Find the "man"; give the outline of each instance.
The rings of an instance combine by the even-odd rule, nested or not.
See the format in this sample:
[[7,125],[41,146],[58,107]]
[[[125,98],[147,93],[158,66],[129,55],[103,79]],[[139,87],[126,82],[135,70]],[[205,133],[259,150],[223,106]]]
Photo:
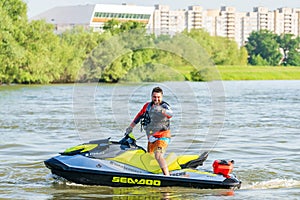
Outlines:
[[163,171],[164,175],[169,175],[168,167],[166,161],[163,156],[170,141],[171,136],[170,129],[170,119],[172,116],[172,111],[168,103],[163,101],[163,91],[160,87],[156,87],[152,89],[151,97],[152,101],[145,103],[142,108],[136,116],[133,121],[127,129],[125,135],[130,134],[135,126],[141,121],[141,124],[146,132],[148,139],[148,146],[147,148],[148,152],[155,155],[155,158]]

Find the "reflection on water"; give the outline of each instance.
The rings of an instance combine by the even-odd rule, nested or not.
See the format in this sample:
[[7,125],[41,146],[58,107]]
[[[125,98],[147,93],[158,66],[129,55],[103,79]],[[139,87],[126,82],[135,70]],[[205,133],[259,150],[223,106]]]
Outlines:
[[166,188],[137,187],[127,188],[129,187],[122,187],[116,188],[100,186],[85,186],[72,183],[59,182],[52,185],[52,186],[57,192],[53,197],[53,199],[67,198],[68,199],[78,199],[95,198],[120,200],[129,199],[162,199],[166,200],[171,199],[194,199],[198,197],[211,196],[230,196],[234,195],[234,190],[220,190],[222,189],[214,190],[207,190],[191,189],[174,187]]
[[[300,192],[299,154],[300,134],[300,81],[234,81],[224,82],[225,94],[225,116],[222,132],[218,137],[206,137],[212,119],[211,100],[205,83],[187,83],[181,88],[188,88],[186,84],[195,92],[193,98],[171,87],[166,88],[166,99],[173,107],[175,114],[172,120],[172,132],[173,136],[168,151],[185,154],[198,154],[202,152],[207,138],[213,138],[217,141],[212,141],[209,145],[214,145],[203,167],[210,169],[214,159],[235,160],[234,171],[243,182],[240,190],[233,191],[227,190],[205,190],[182,188],[116,188],[96,186],[83,186],[55,180],[49,175],[50,171],[44,166],[43,161],[70,147],[87,141],[91,139],[102,139],[110,137],[117,141],[121,138],[126,127],[145,101],[149,100],[148,92],[152,85],[133,86],[129,85],[99,85],[94,100],[96,122],[86,121],[87,125],[81,124],[82,132],[75,126],[73,109],[73,85],[25,86],[0,86],[0,199],[7,199],[75,199],[204,199],[213,199],[233,195],[233,199],[284,199],[288,197],[292,199],[297,199]],[[142,137],[137,144],[146,147],[146,138]],[[133,89],[129,96],[125,94],[123,88]],[[135,134],[137,138],[143,135],[137,128]],[[176,87],[180,88],[180,83],[176,83]],[[94,127],[89,133],[88,127]]]

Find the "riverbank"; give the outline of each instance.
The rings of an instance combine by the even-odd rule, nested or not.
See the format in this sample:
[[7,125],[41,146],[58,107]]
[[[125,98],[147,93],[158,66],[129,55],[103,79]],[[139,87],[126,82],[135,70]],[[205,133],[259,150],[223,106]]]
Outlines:
[[272,66],[217,66],[217,68],[222,78],[222,80],[300,80],[300,67],[284,67],[280,66],[276,67]]
[[[275,66],[277,67],[271,66],[233,66],[227,65],[229,66],[216,66],[220,74],[221,78],[225,81],[244,80],[300,80],[300,67],[291,67]],[[182,74],[181,78],[178,78],[178,76],[169,76],[167,81],[178,81],[191,80],[191,76],[190,72],[196,69],[191,66],[178,66],[172,69],[178,74]],[[0,86],[5,86],[8,84],[1,84],[0,82]],[[158,82],[162,81],[161,79],[156,81]],[[157,73],[154,77],[158,77]],[[9,85],[14,85],[13,83]],[[71,84],[73,83],[68,83]]]

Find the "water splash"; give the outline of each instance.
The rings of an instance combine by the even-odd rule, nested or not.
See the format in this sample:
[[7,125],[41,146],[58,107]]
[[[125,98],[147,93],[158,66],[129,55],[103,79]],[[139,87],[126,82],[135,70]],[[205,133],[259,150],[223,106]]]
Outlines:
[[266,181],[256,182],[249,184],[244,185],[243,184],[242,189],[268,189],[285,188],[295,188],[300,187],[300,182],[299,180],[289,179],[281,179],[277,178],[279,179],[274,179]]

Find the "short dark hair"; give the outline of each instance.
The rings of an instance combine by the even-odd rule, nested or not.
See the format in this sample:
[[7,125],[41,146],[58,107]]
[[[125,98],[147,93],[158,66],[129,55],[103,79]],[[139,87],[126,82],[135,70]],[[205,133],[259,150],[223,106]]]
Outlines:
[[163,90],[159,87],[154,87],[152,91],[152,95],[155,91],[155,93],[162,93],[163,95]]

